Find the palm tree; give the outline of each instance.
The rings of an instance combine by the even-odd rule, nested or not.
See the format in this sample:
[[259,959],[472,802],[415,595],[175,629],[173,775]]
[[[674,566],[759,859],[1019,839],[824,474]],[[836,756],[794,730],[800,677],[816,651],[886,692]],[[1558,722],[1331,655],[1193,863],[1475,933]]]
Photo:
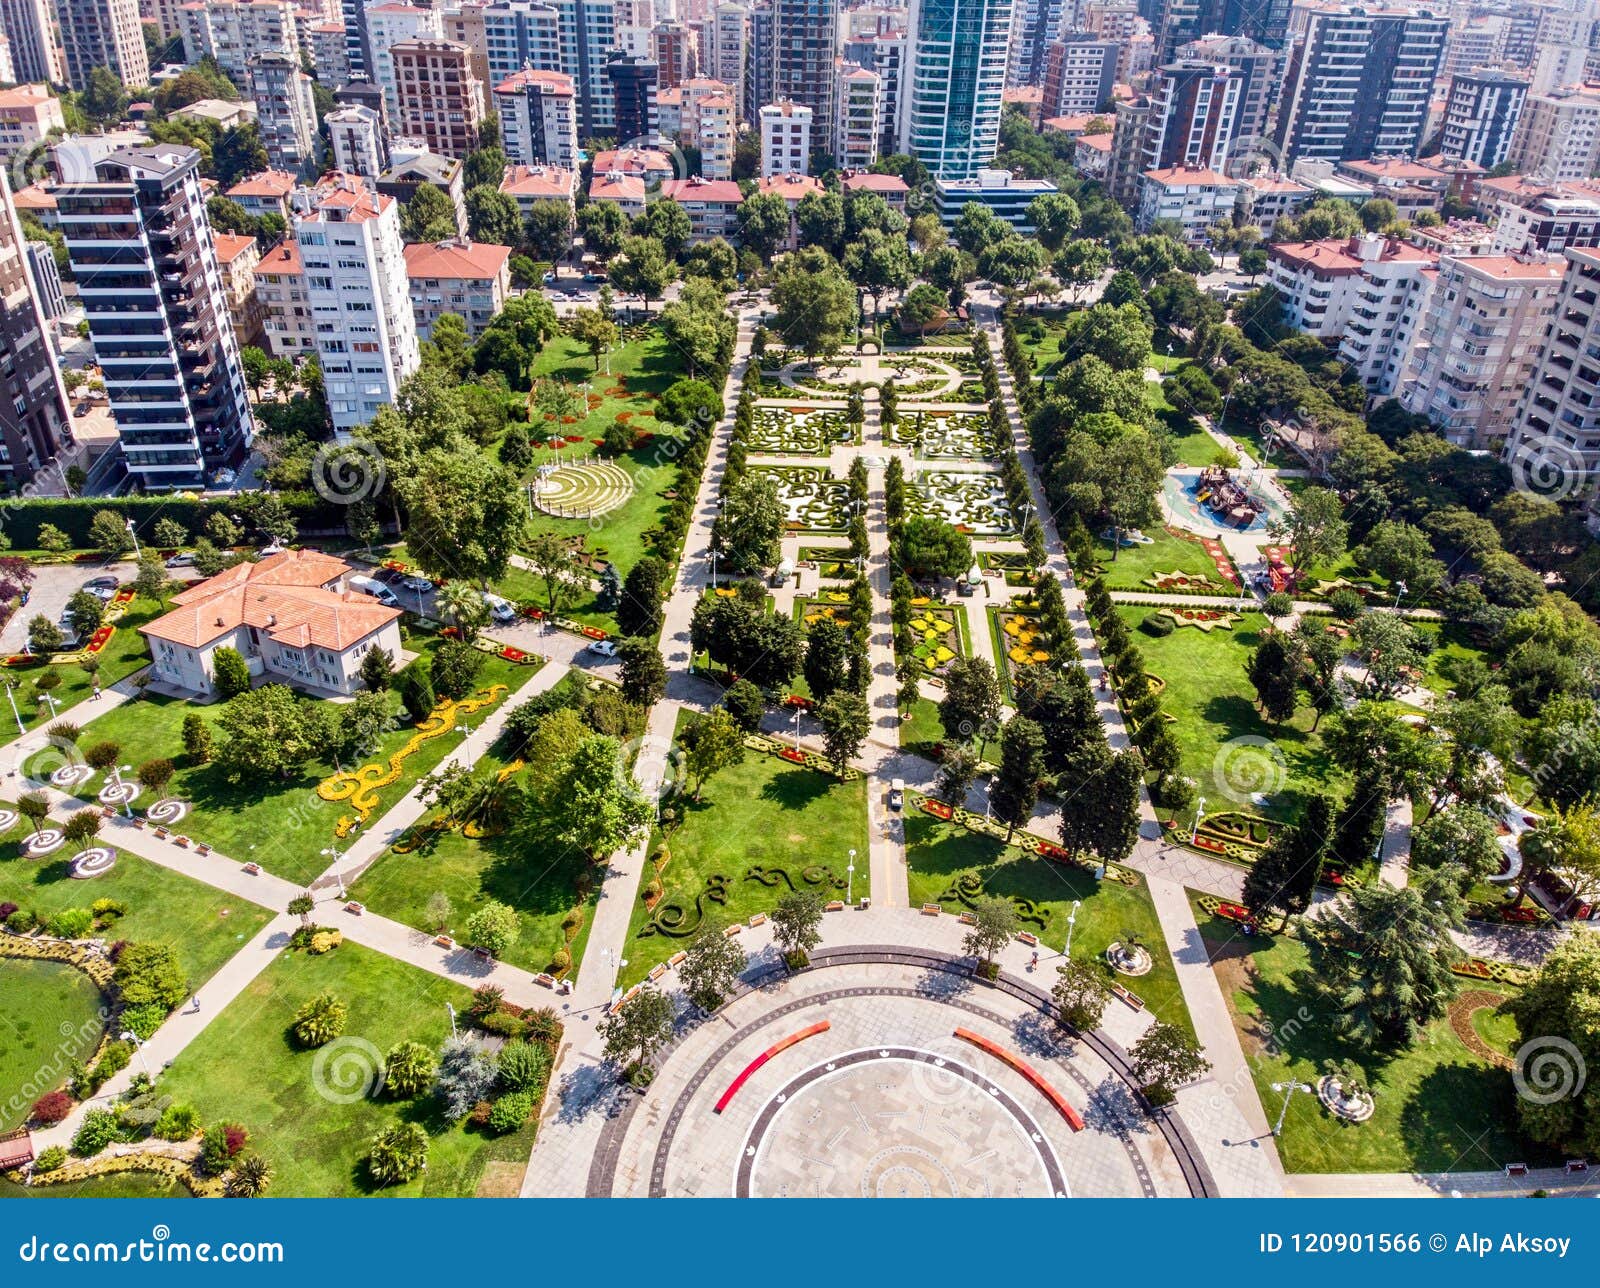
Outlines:
[[310,915],[314,909],[314,901],[310,893],[303,893],[293,898],[286,907],[289,914],[299,916],[303,927],[308,925]]
[[436,595],[436,603],[439,610],[460,633],[463,639],[470,641],[488,618],[487,606],[480,592],[466,580],[452,580],[441,588]]
[[272,1173],[269,1164],[258,1155],[248,1154],[235,1160],[224,1189],[229,1198],[259,1198],[265,1194],[270,1184]]

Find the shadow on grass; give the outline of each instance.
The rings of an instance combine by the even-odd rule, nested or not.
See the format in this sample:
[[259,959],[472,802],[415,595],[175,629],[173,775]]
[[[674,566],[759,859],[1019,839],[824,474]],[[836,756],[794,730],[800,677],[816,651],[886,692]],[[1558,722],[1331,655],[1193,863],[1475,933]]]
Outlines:
[[[1422,1078],[1400,1114],[1399,1133],[1420,1171],[1471,1171],[1500,1170],[1508,1160],[1494,1152],[1514,1143],[1515,1101],[1511,1078],[1506,1071],[1484,1065],[1443,1064]],[[1559,1161],[1541,1150],[1526,1160],[1536,1164]],[[1481,1133],[1464,1123],[1490,1128]],[[1505,1131],[1496,1131],[1492,1125],[1505,1125]]]
[[827,795],[835,780],[831,776],[808,769],[794,768],[775,775],[761,789],[761,799],[771,802],[786,810],[802,810]]

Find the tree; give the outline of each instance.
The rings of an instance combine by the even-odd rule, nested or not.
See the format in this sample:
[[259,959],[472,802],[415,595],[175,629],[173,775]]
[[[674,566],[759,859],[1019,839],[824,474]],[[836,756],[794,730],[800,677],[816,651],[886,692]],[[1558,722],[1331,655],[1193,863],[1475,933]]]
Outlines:
[[644,212],[633,220],[632,230],[635,235],[654,239],[659,242],[668,258],[676,260],[681,257],[693,234],[693,227],[687,211],[676,201],[663,197],[648,204]]
[[992,281],[998,286],[1012,290],[1026,287],[1044,272],[1049,262],[1045,249],[1036,241],[1012,233],[982,250],[977,257],[977,268],[980,276]]
[[675,276],[675,271],[661,243],[653,238],[629,236],[622,241],[619,255],[610,262],[610,279],[620,291],[639,297],[644,303],[647,313],[650,302],[661,297]]
[[1300,822],[1279,830],[1262,853],[1246,872],[1241,898],[1259,921],[1273,911],[1284,917],[1305,912],[1311,902],[1331,836],[1332,803],[1326,796],[1318,794],[1311,797]]
[[743,245],[755,251],[763,261],[770,262],[780,246],[787,240],[790,226],[790,214],[787,203],[780,193],[758,193],[746,198],[739,207],[739,239]]
[[740,679],[732,684],[723,693],[722,704],[742,732],[747,733],[758,732],[765,713],[765,700],[758,686],[746,679]]
[[715,539],[721,543],[729,569],[742,573],[756,573],[777,563],[780,551],[779,541],[787,520],[787,512],[779,496],[776,479],[771,474],[747,474],[736,482],[726,496],[716,523]]
[[67,608],[72,620],[74,629],[83,639],[91,636],[102,624],[105,614],[105,606],[102,600],[92,592],[80,589],[69,598]]
[[369,1175],[376,1186],[385,1187],[406,1183],[426,1169],[429,1146],[428,1135],[420,1124],[413,1122],[397,1122],[381,1131],[371,1139],[366,1160]]
[[159,554],[147,553],[139,561],[133,588],[138,597],[159,602],[164,599],[170,580]]
[[1393,613],[1367,613],[1357,620],[1352,631],[1355,655],[1367,672],[1367,687],[1377,697],[1388,698],[1410,686],[1425,665],[1429,645],[1425,638],[1403,618]]
[[463,640],[446,639],[440,643],[429,663],[429,677],[434,694],[440,699],[458,701],[467,696],[472,690],[483,662],[483,655],[477,648]]
[[667,570],[661,560],[652,555],[644,555],[636,562],[625,578],[616,609],[618,632],[623,635],[653,636],[659,631]]
[[608,200],[588,203],[579,213],[578,222],[587,250],[602,260],[612,260],[621,249],[627,232],[627,218],[619,205]]
[[226,701],[248,691],[251,686],[251,676],[245,659],[235,648],[223,646],[216,649],[213,654],[213,681],[215,690],[219,699]]
[[34,791],[22,794],[18,800],[18,810],[32,825],[34,830],[33,834],[37,836],[43,823],[49,818],[51,807],[49,798],[41,792]]
[[842,195],[834,190],[818,193],[809,193],[796,204],[794,216],[803,247],[821,249],[830,256],[842,253],[845,239],[845,213]]
[[940,701],[939,716],[946,740],[960,744],[980,743],[990,738],[999,717],[1001,696],[999,683],[991,663],[979,657],[962,657],[951,663],[945,673],[945,697]]
[[1407,596],[1424,597],[1437,586],[1443,578],[1444,565],[1433,556],[1433,544],[1421,529],[1403,521],[1385,519],[1374,525],[1363,542],[1353,553],[1358,566],[1373,572],[1391,582],[1404,582]]
[[1078,227],[1081,217],[1077,204],[1071,197],[1057,193],[1049,193],[1034,198],[1027,207],[1026,218],[1034,227],[1036,239],[1052,252],[1060,250],[1066,240]]
[[568,320],[566,329],[571,336],[587,346],[595,363],[595,370],[599,370],[601,354],[616,344],[620,336],[619,328],[595,309],[578,308]]
[[293,897],[288,904],[286,910],[289,914],[299,917],[302,927],[309,926],[310,918],[315,908],[315,902],[312,896],[307,892]]
[[1011,232],[1010,226],[996,215],[989,207],[978,202],[968,202],[963,206],[952,230],[953,239],[962,250],[976,257],[986,248],[1000,241]]
[[209,725],[199,713],[191,712],[185,715],[181,730],[181,734],[185,755],[192,764],[204,764],[211,760],[213,753],[213,738]]
[[541,199],[530,203],[523,225],[524,240],[537,257],[552,263],[554,273],[559,276],[560,264],[571,249],[573,233],[573,212],[568,202],[557,199]]
[[132,549],[133,539],[125,520],[114,511],[100,510],[93,515],[88,536],[95,547],[108,555],[119,556]]
[[1131,748],[1111,755],[1102,743],[1085,756],[1082,779],[1063,778],[1057,790],[1064,800],[1078,796],[1089,808],[1061,810],[1061,833],[1063,846],[1072,851],[1086,850],[1095,854],[1103,863],[1122,862],[1131,853],[1139,834],[1139,795],[1145,769],[1138,753]]
[[163,757],[146,760],[137,767],[136,772],[139,782],[159,798],[171,780],[175,771],[174,763],[169,759]]
[[963,808],[969,791],[977,776],[978,757],[968,746],[956,745],[946,749],[942,760],[935,790],[939,798],[956,808]]
[[441,1047],[434,1089],[444,1117],[449,1121],[456,1122],[470,1113],[476,1104],[490,1096],[496,1083],[496,1067],[493,1057],[471,1037],[464,1035],[450,1037]]
[[62,829],[63,835],[68,843],[80,846],[86,844],[98,835],[103,818],[97,809],[83,809],[75,812],[67,819]]
[[1258,703],[1266,717],[1277,724],[1291,719],[1297,703],[1301,674],[1299,653],[1282,634],[1273,632],[1263,634],[1257,647],[1250,655],[1247,665],[1248,676],[1256,691]]
[[1077,297],[1081,291],[1099,281],[1110,262],[1110,251],[1104,246],[1092,240],[1072,240],[1062,246],[1052,262],[1052,271],[1058,280]]
[[30,620],[28,628],[28,640],[31,651],[36,654],[46,655],[56,652],[62,648],[66,639],[58,626],[45,615],[39,613]]
[[420,184],[401,211],[401,229],[403,238],[408,242],[433,244],[457,236],[457,214],[453,201],[443,190],[428,183]]
[[1365,1049],[1414,1045],[1426,1025],[1443,1016],[1457,988],[1451,965],[1462,957],[1449,932],[1461,926],[1460,899],[1452,880],[1430,874],[1401,889],[1376,881],[1349,891],[1311,924],[1308,946],[1334,1012],[1333,1031]]
[[1600,1035],[1592,1019],[1600,1008],[1600,938],[1583,933],[1568,935],[1547,956],[1530,985],[1503,1005],[1524,1035],[1534,1035],[1535,1050],[1518,1070],[1517,1110],[1520,1126],[1530,1137],[1552,1148],[1592,1157],[1600,1148],[1600,1097],[1593,1080],[1593,1070],[1600,1067]]
[[516,912],[506,904],[491,900],[468,917],[465,929],[467,942],[488,952],[496,958],[502,957],[516,942],[520,936],[520,925]]
[[374,645],[363,656],[360,668],[360,675],[363,683],[370,692],[384,693],[388,691],[393,674],[393,659],[388,650]]
[[1080,1032],[1088,1032],[1098,1028],[1111,994],[1101,969],[1087,961],[1071,959],[1057,968],[1058,980],[1050,992],[1061,1023]]
[[683,771],[695,801],[700,800],[705,783],[722,769],[741,764],[745,758],[744,731],[730,710],[716,708],[688,725],[679,736]]
[[920,334],[925,335],[928,329],[936,321],[946,318],[948,298],[946,293],[929,283],[920,283],[908,292],[901,304],[899,317],[903,328],[914,329]]
[[679,978],[690,1001],[705,1012],[715,1011],[723,1004],[747,964],[747,957],[736,938],[725,936],[716,927],[704,930],[692,940],[678,969]]
[[1202,1054],[1194,1039],[1176,1025],[1158,1021],[1128,1051],[1135,1076],[1139,1081],[1147,1098],[1158,1106],[1171,1103],[1177,1087],[1200,1076],[1211,1068],[1211,1063]]
[[913,274],[909,249],[904,233],[887,233],[874,228],[866,230],[846,248],[843,266],[850,279],[872,296],[875,316],[880,310],[881,296],[886,291],[902,289],[910,284]]
[[1044,774],[1043,755],[1043,736],[1038,724],[1019,714],[1009,720],[1002,731],[1000,767],[989,792],[994,817],[1007,825],[1006,844],[1010,843],[1016,828],[1029,820],[1038,799],[1040,781]]
[[124,119],[130,101],[121,79],[106,66],[95,66],[90,69],[87,84],[78,98],[78,107],[90,122],[100,126],[116,124]]
[[723,412],[721,397],[717,390],[705,380],[681,378],[661,392],[654,411],[658,419],[685,427],[707,432],[720,420]]
[[865,698],[854,692],[839,690],[829,695],[816,709],[815,713],[822,726],[826,754],[842,776],[851,760],[856,756],[871,730],[871,715]]
[[1468,804],[1459,804],[1436,813],[1416,825],[1411,832],[1410,865],[1413,870],[1432,869],[1446,871],[1457,878],[1459,888],[1464,891],[1473,884],[1497,873],[1505,856],[1499,842],[1497,821],[1483,810]]
[[[428,339],[429,349],[425,351],[427,358],[444,372],[450,380],[464,380],[471,370],[471,340],[464,320],[458,313],[444,312],[435,319],[429,330]],[[469,396],[467,388],[461,391],[463,397]]]
[[1303,569],[1331,562],[1344,552],[1348,528],[1343,516],[1343,507],[1335,493],[1327,489],[1312,487],[1299,492],[1285,523],[1286,534],[1293,552],[1293,566]]
[[509,194],[500,192],[496,186],[485,183],[467,189],[464,199],[470,237],[477,242],[514,247],[521,243],[523,230],[521,213],[514,198]]
[[46,551],[56,553],[64,552],[72,547],[71,538],[57,526],[44,522],[39,529],[37,539],[40,548]]
[[655,1051],[672,1038],[674,1031],[673,1005],[668,997],[647,984],[623,1005],[600,1020],[597,1029],[604,1042],[604,1054],[608,1060],[624,1063],[623,1076],[634,1082],[648,1082],[653,1074],[649,1061]]
[[1530,880],[1536,875],[1555,876],[1571,892],[1564,901],[1563,911],[1569,913],[1573,904],[1593,901],[1600,892],[1600,817],[1585,806],[1556,812],[1537,828],[1523,833],[1518,842],[1525,869],[1520,893],[1524,893]]
[[324,990],[306,1001],[296,1010],[291,1027],[296,1042],[303,1047],[321,1047],[343,1032],[348,1016],[348,1005],[330,990]]
[[223,739],[216,756],[226,776],[234,781],[247,775],[262,776],[283,775],[297,768],[322,751],[325,731],[319,719],[307,720],[307,712],[317,710],[313,705],[300,703],[285,684],[268,684],[236,696],[223,706],[215,723]]
[[963,950],[978,958],[978,972],[989,979],[998,975],[998,966],[994,959],[1003,948],[1013,939],[1020,925],[1015,905],[1010,898],[987,896],[977,899],[971,906],[972,923],[963,940]]
[[571,549],[561,537],[553,533],[538,533],[528,542],[526,558],[532,569],[542,580],[544,588],[544,606],[547,613],[555,615],[578,593],[580,586],[578,570],[573,561]]
[[809,951],[821,941],[820,926],[824,912],[824,905],[819,895],[810,890],[794,891],[780,899],[771,916],[774,940],[783,952],[786,963],[793,969],[807,964]]
[[525,510],[519,481],[507,470],[482,453],[443,447],[427,449],[418,456],[414,467],[396,481],[410,516],[405,533],[409,548],[424,571],[437,579],[461,579],[485,584],[502,577],[525,526]]
[[928,515],[914,515],[904,521],[896,548],[901,561],[913,576],[935,575],[957,578],[965,574],[973,564],[973,547],[969,537],[944,520]]
[[829,254],[813,246],[786,258],[778,270],[770,295],[776,312],[776,328],[791,346],[798,348],[812,358],[834,354],[854,329],[857,318],[856,291]]
[[653,805],[642,796],[622,763],[619,746],[613,738],[597,735],[586,739],[573,749],[561,767],[559,788],[541,801],[545,821],[555,838],[577,848],[594,861],[603,860],[643,831],[653,818]]
[[627,700],[641,706],[650,707],[665,694],[668,679],[666,665],[657,647],[651,640],[640,637],[623,637],[617,645],[621,662],[621,689]]
[[823,702],[846,682],[848,673],[848,661],[851,650],[851,639],[845,628],[829,618],[823,617],[812,624],[807,631],[804,675],[813,700]]

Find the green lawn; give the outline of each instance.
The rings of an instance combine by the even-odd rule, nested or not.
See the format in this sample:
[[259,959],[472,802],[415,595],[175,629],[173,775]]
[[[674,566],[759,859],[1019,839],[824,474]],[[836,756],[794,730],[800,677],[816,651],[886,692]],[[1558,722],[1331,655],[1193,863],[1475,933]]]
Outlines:
[[[845,878],[849,850],[856,849],[853,896],[870,896],[865,779],[841,783],[830,774],[786,762],[772,755],[747,749],[743,764],[722,771],[706,784],[701,802],[681,801],[682,822],[670,832],[651,836],[650,854],[664,843],[672,855],[662,875],[663,901],[655,911],[677,904],[685,913],[679,934],[643,933],[653,920],[640,891],[624,951],[629,964],[621,973],[624,986],[643,977],[651,967],[686,946],[701,923],[720,924],[745,921],[756,912],[769,912],[790,888],[815,889],[826,898],[844,898],[846,891],[827,882],[807,883],[804,871],[818,866],[840,882]],[[769,886],[747,875],[756,868],[786,871]],[[707,896],[711,877],[726,877],[726,901]]]
[[[586,520],[562,519],[535,512],[529,531],[583,538],[589,550],[614,564],[623,577],[650,547],[646,537],[671,504],[663,494],[678,482],[676,442],[682,438],[679,429],[654,419],[654,398],[685,373],[666,337],[653,328],[642,338],[623,342],[609,353],[609,374],[596,374],[586,346],[565,336],[552,340],[538,357],[533,372],[535,379],[551,378],[579,387],[601,400],[580,424],[559,427],[565,435],[581,435],[585,441],[554,451],[541,447],[526,476],[531,478],[539,465],[554,461],[577,461],[591,456],[606,427],[621,414],[629,414],[631,426],[656,437],[615,461],[634,481],[634,494],[621,506],[598,518],[593,529]],[[594,626],[614,627],[614,618],[598,609],[591,596],[569,609],[567,614]],[[508,590],[502,581],[502,593],[512,599],[540,597],[514,594],[515,579]],[[542,420],[534,423],[536,433],[546,428]]]
[[80,970],[61,963],[0,959],[0,1133],[22,1125],[35,1099],[62,1084],[74,1058],[86,1060],[98,1043],[102,1023],[95,1019],[106,1004],[97,986]]
[[[336,840],[334,830],[341,816],[354,815],[347,803],[325,801],[315,793],[317,785],[336,771],[331,763],[315,760],[289,776],[268,782],[252,779],[231,783],[217,764],[191,765],[182,752],[181,727],[185,716],[196,710],[213,725],[222,709],[218,704],[202,706],[176,699],[149,697],[107,713],[90,726],[94,741],[115,740],[134,764],[155,757],[171,757],[179,769],[167,793],[188,800],[194,808],[178,829],[239,862],[253,860],[276,875],[306,883],[326,869],[332,861],[320,853]],[[379,805],[370,818],[374,823],[459,743],[461,723],[479,724],[491,708],[484,708],[466,717],[457,716],[457,730],[426,741],[403,762],[400,779],[377,792]],[[512,693],[530,678],[534,669],[487,655],[476,685],[481,688],[504,683]],[[400,726],[383,736],[367,762],[382,761],[405,745],[414,731],[401,714]],[[430,652],[438,642],[432,637],[412,637],[407,642],[408,650]],[[399,695],[392,696],[395,711],[400,712]]]
[[1072,902],[1080,902],[1072,942],[1073,957],[1086,960],[1102,958],[1106,947],[1131,933],[1150,946],[1155,963],[1151,973],[1138,978],[1114,977],[1138,994],[1158,1017],[1193,1031],[1153,907],[1144,888],[1097,881],[1092,873],[1072,865],[1041,858],[996,839],[934,818],[918,810],[908,809],[904,818],[911,904],[940,903],[947,913],[960,913],[966,905],[957,890],[962,877],[971,877],[964,890],[970,899],[981,884],[981,893],[1023,901],[1018,913],[1039,918],[1022,922],[1022,928],[1040,937],[1041,968],[1033,981],[1046,989],[1054,983],[1054,971],[1067,936]]
[[298,1048],[287,1033],[297,1007],[319,992],[332,989],[350,1008],[343,1035],[351,1068],[360,1068],[368,1050],[380,1056],[402,1040],[415,1040],[433,1049],[451,1032],[447,1002],[461,1012],[471,1000],[466,988],[348,942],[325,956],[286,951],[186,1048],[160,1080],[160,1089],[178,1101],[196,1105],[204,1122],[238,1121],[251,1132],[250,1148],[268,1160],[274,1171],[273,1194],[284,1197],[319,1197],[371,1193],[363,1162],[371,1136],[399,1119],[419,1122],[432,1137],[427,1169],[415,1181],[376,1193],[401,1196],[464,1197],[473,1195],[489,1161],[524,1162],[536,1130],[532,1125],[495,1140],[464,1124],[451,1125],[440,1119],[431,1096],[410,1102],[364,1099],[342,1104],[320,1092],[315,1052]]
[[45,918],[69,908],[88,908],[96,899],[109,898],[127,904],[128,911],[103,936],[109,939],[165,943],[176,950],[192,988],[204,983],[271,918],[272,912],[121,850],[112,871],[90,880],[73,880],[68,874],[72,846],[66,846],[44,859],[21,858],[18,842],[30,832],[27,824],[18,824],[0,846],[0,902],[14,903]]
[[1237,593],[1237,587],[1223,581],[1211,557],[1199,542],[1175,535],[1164,528],[1145,533],[1152,538],[1151,543],[1126,546],[1114,551],[1111,542],[1094,537],[1097,558],[1109,589],[1161,593],[1158,588],[1147,583],[1146,578],[1159,573],[1179,572],[1207,577],[1218,585],[1220,589],[1206,593],[1227,595]]
[[[1230,630],[1203,631],[1184,626],[1159,639],[1138,628],[1151,608],[1121,605],[1118,609],[1146,661],[1147,671],[1166,681],[1162,706],[1177,721],[1171,727],[1181,752],[1181,772],[1194,779],[1211,812],[1232,806],[1287,820],[1297,817],[1309,792],[1323,789],[1337,774],[1322,747],[1320,735],[1309,732],[1315,713],[1303,706],[1286,725],[1269,725],[1259,713],[1244,666],[1267,620],[1258,613],[1245,614]],[[1264,780],[1279,780],[1281,784],[1264,805],[1230,798],[1227,789]],[[1250,739],[1249,743],[1226,746],[1235,739]]]
[[[415,847],[402,852],[391,848],[364,874],[351,893],[375,912],[431,932],[426,913],[427,901],[436,890],[446,894],[454,911],[449,931],[460,932],[469,916],[490,900],[504,903],[517,910],[522,932],[516,944],[502,956],[508,963],[534,972],[550,969],[554,952],[569,945],[561,922],[576,905],[582,908],[585,920],[570,946],[575,975],[591,925],[593,905],[598,896],[600,873],[581,853],[549,843],[538,827],[522,824],[493,837],[467,838],[459,828],[425,833]],[[498,771],[506,762],[492,754],[477,761],[478,767]],[[579,877],[590,878],[591,892],[581,899],[576,889]]]
[[1513,1088],[1509,1074],[1478,1059],[1457,1038],[1447,1017],[1429,1026],[1416,1047],[1375,1055],[1354,1051],[1331,1034],[1324,1003],[1313,986],[1307,949],[1298,939],[1245,937],[1233,923],[1212,917],[1195,905],[1202,936],[1233,1014],[1257,1088],[1269,1116],[1275,1119],[1282,1100],[1271,1084],[1291,1080],[1315,1083],[1330,1060],[1354,1058],[1371,1079],[1377,1105],[1373,1118],[1363,1124],[1345,1124],[1329,1115],[1314,1097],[1300,1093],[1292,1098],[1279,1147],[1289,1172],[1497,1171],[1508,1160],[1540,1161],[1535,1151],[1518,1142],[1508,1125],[1515,1121]]
[[[91,696],[96,673],[103,688],[108,688],[150,662],[148,647],[137,628],[162,614],[164,607],[152,600],[134,600],[116,624],[116,630],[98,655],[98,669],[93,674],[78,663],[69,663],[53,667],[31,667],[11,672],[21,682],[15,694],[17,708],[25,726],[30,729],[47,725],[57,718],[36,688],[38,677],[53,669],[63,682],[50,693],[61,717],[71,718],[70,709]],[[10,714],[9,709],[0,707],[5,712],[0,721]],[[20,608],[19,612],[28,616],[28,608]]]

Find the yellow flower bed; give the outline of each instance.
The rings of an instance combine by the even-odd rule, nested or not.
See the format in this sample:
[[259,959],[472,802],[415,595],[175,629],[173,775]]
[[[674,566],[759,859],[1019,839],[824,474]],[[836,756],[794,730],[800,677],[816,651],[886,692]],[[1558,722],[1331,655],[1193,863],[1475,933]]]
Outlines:
[[[470,714],[494,703],[508,690],[505,684],[497,684],[479,691],[474,698],[444,702],[416,727],[415,731],[402,747],[390,755],[386,763],[369,763],[354,771],[343,771],[323,781],[315,790],[321,799],[331,802],[349,801],[363,825],[380,803],[378,793],[401,778],[403,762],[418,751],[423,744],[452,730],[459,715]],[[355,821],[341,816],[335,833],[341,837],[355,826]]]

